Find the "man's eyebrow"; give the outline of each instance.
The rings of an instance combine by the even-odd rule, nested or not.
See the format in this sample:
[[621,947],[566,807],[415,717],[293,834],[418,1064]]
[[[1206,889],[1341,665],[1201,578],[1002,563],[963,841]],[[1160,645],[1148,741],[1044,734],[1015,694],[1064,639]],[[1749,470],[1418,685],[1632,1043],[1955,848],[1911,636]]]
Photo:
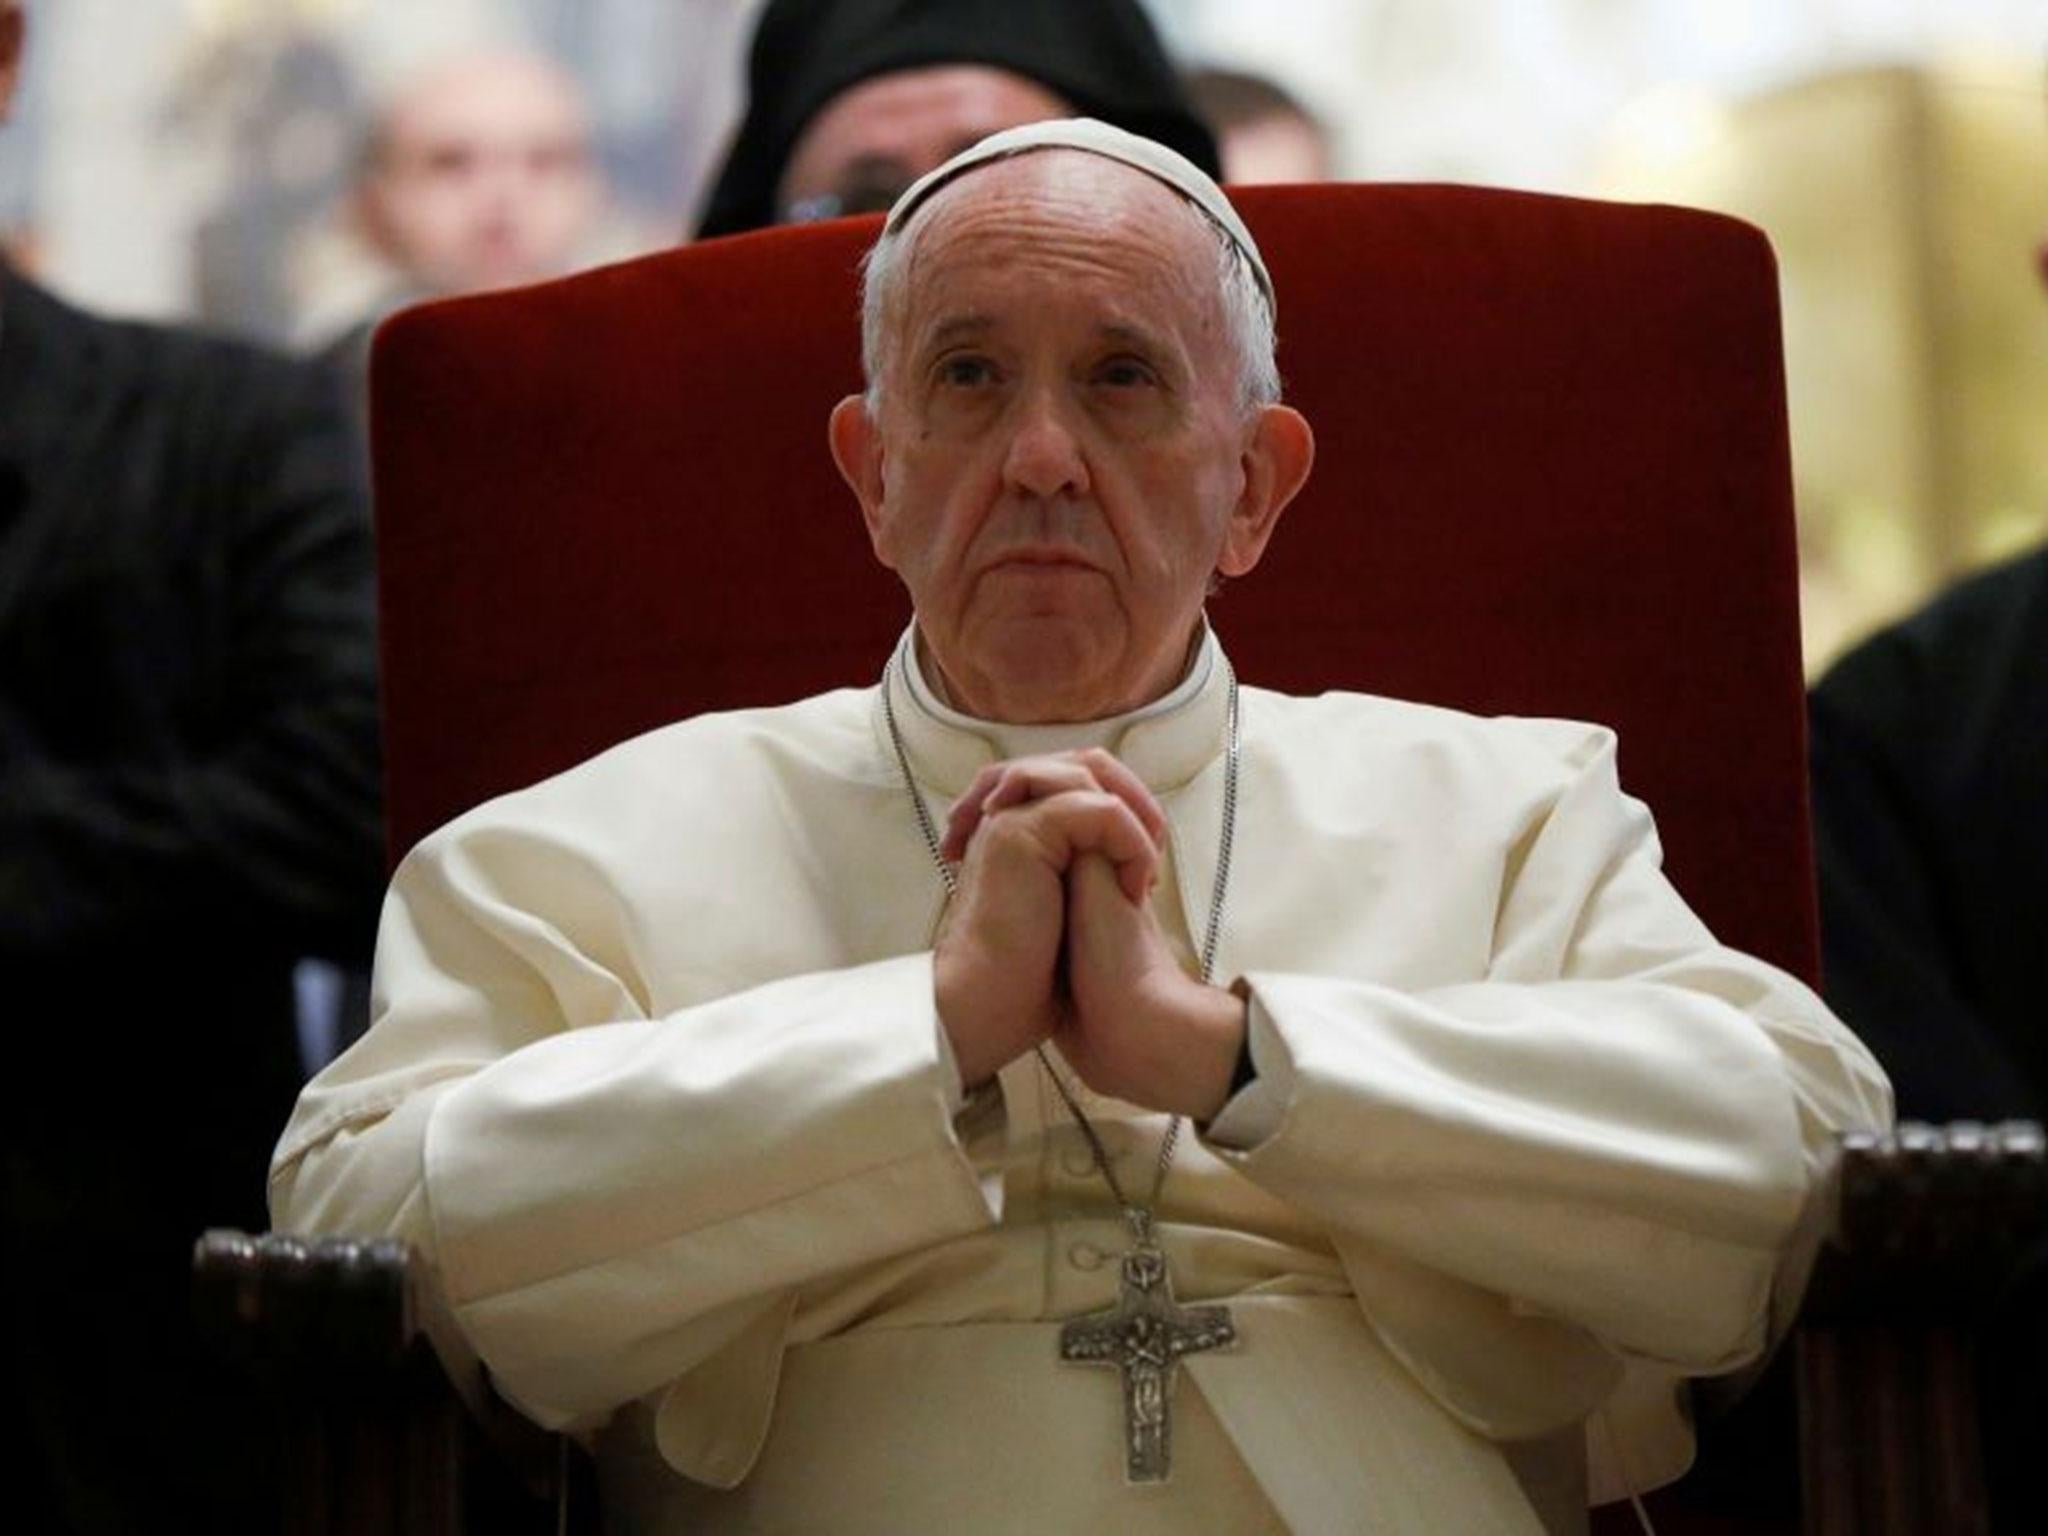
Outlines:
[[962,340],[984,335],[996,326],[993,317],[981,312],[968,312],[949,316],[938,323],[922,340],[921,350],[929,352]]
[[1148,353],[1158,353],[1167,350],[1163,338],[1157,333],[1143,326],[1125,322],[1106,322],[1097,328],[1098,334],[1104,339]]
[[1185,383],[1192,375],[1195,364],[1170,332],[1158,331],[1138,323],[1108,320],[1096,329],[1100,344],[1133,354],[1158,371],[1164,379]]

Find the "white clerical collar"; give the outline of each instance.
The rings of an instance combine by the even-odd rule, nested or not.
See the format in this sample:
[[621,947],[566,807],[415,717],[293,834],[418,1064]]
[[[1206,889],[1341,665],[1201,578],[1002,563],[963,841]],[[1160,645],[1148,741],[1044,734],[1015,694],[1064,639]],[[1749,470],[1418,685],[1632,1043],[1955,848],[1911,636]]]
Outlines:
[[980,719],[953,708],[920,664],[914,623],[901,637],[890,672],[902,682],[897,696],[908,747],[920,771],[951,792],[958,792],[984,762],[1029,754],[1100,747],[1114,752],[1156,789],[1176,788],[1220,753],[1226,716],[1228,663],[1205,621],[1183,678],[1169,693],[1136,709],[1099,720],[1045,725],[1021,725]]

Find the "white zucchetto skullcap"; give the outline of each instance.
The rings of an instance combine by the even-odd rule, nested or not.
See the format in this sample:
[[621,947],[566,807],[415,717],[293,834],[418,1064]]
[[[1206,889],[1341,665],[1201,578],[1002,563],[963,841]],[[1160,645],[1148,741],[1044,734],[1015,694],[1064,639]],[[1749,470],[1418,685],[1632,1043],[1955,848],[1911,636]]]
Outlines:
[[1098,155],[1128,165],[1171,187],[1197,205],[1223,229],[1247,259],[1270,308],[1277,310],[1271,279],[1251,232],[1216,182],[1184,156],[1166,146],[1094,119],[1077,118],[1036,122],[1000,131],[965,149],[914,182],[894,203],[884,225],[885,234],[898,234],[924,202],[939,188],[980,166],[1032,150],[1068,148]]

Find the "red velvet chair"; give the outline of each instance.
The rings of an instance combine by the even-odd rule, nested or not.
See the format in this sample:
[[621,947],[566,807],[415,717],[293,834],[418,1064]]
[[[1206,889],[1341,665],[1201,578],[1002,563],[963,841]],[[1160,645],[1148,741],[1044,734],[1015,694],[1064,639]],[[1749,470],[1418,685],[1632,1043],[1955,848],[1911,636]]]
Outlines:
[[[1623,780],[1658,813],[1673,878],[1719,935],[1810,978],[1816,970],[1791,498],[1774,265],[1758,232],[1711,214],[1458,188],[1378,186],[1247,190],[1238,197],[1276,278],[1287,392],[1318,429],[1317,470],[1259,570],[1220,595],[1211,615],[1245,678],[1284,689],[1358,688],[1495,712],[1572,715],[1619,728]],[[377,340],[374,419],[393,855],[457,812],[674,717],[872,681],[908,613],[900,588],[877,566],[824,446],[827,409],[858,384],[855,267],[876,226],[868,219],[719,240],[527,291],[441,303],[398,316]],[[269,1305],[260,1252],[222,1242],[212,1258],[217,1307],[259,1314]],[[1815,1386],[1815,1458],[1849,1447],[1845,1366]],[[1980,1497],[1961,1464],[1921,1502],[1944,1516]],[[1867,1507],[1823,1491],[1811,1529],[1853,1529]],[[2039,1151],[2001,1141],[1985,1163],[2038,1170]],[[1895,1448],[1916,1443],[1923,1404],[1888,1423]],[[383,1302],[393,1349],[420,1348]]]
[[[1705,214],[1452,188],[1251,189],[1240,196],[1280,292],[1281,360],[1290,396],[1318,429],[1318,466],[1261,568],[1214,604],[1217,627],[1246,679],[1297,691],[1355,687],[1471,708],[1599,719],[1621,730],[1624,779],[1659,812],[1673,877],[1722,936],[1809,976],[1816,956],[1811,899],[1799,877],[1759,880],[1759,866],[1797,872],[1807,865],[1793,537],[1775,287],[1770,251],[1751,229]],[[390,322],[376,349],[376,462],[391,832],[395,852],[475,801],[557,771],[624,737],[679,716],[871,681],[908,614],[900,588],[874,561],[825,447],[825,413],[859,383],[854,271],[874,224],[849,222],[721,240],[521,293],[436,304]]]

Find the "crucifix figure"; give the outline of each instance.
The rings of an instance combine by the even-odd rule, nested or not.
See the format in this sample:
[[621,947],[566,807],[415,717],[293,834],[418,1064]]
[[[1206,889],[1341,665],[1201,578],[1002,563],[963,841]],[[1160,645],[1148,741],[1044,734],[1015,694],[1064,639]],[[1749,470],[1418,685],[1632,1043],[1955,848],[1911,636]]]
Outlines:
[[1174,1372],[1180,1356],[1230,1345],[1237,1335],[1227,1309],[1219,1304],[1182,1308],[1175,1302],[1162,1251],[1143,1240],[1122,1258],[1119,1296],[1116,1306],[1069,1321],[1060,1330],[1060,1354],[1063,1361],[1114,1365],[1120,1369],[1125,1406],[1126,1478],[1132,1484],[1164,1482],[1170,1473],[1170,1400]]

